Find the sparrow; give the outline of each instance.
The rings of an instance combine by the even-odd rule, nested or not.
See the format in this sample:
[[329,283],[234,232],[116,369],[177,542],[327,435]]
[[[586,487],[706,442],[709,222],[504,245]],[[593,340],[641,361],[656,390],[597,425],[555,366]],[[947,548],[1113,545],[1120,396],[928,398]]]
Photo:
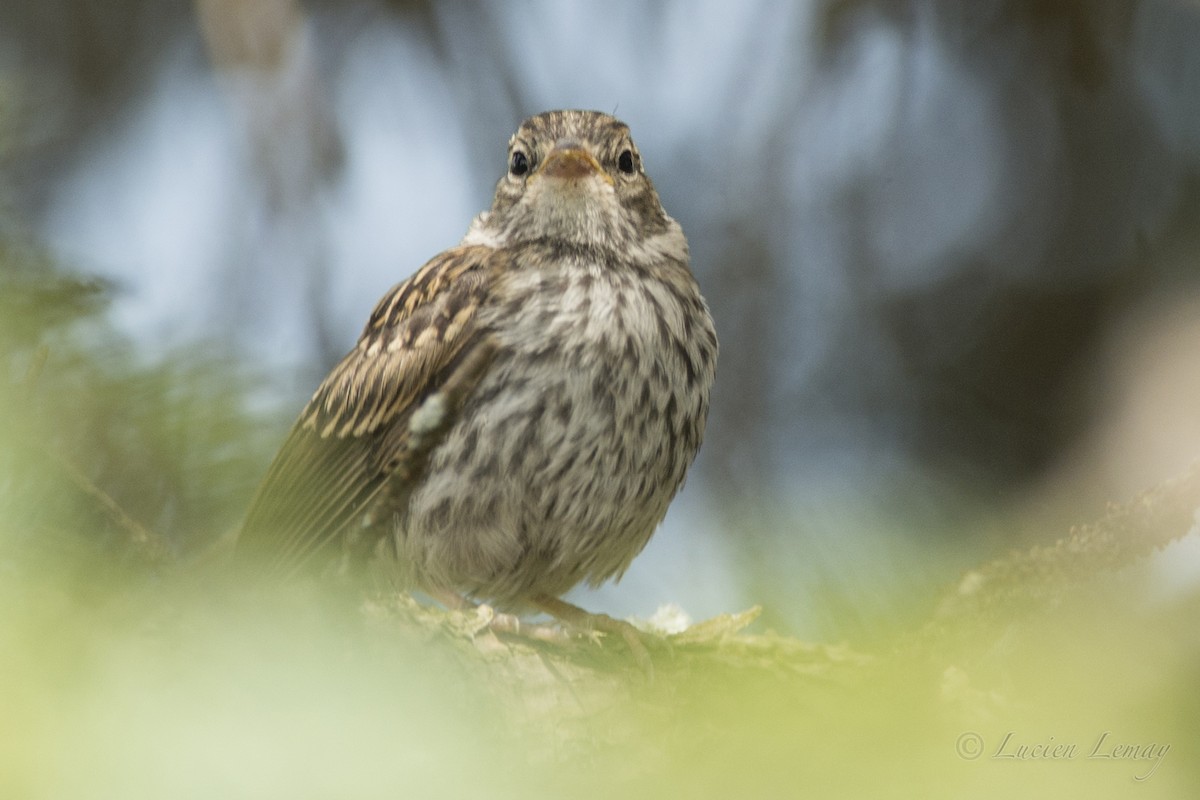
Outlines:
[[572,626],[629,633],[618,621],[582,610],[559,597],[582,582],[595,585],[621,576],[658,527],[702,444],[718,353],[715,326],[689,266],[688,245],[680,225],[665,212],[626,124],[602,112],[561,109],[524,120],[508,144],[506,174],[498,181],[491,207],[474,218],[460,244],[436,256],[379,300],[355,346],[317,388],[270,467],[243,522],[236,553],[265,574],[286,575],[351,557],[387,558],[404,585],[451,603],[467,598],[517,612],[539,609]]

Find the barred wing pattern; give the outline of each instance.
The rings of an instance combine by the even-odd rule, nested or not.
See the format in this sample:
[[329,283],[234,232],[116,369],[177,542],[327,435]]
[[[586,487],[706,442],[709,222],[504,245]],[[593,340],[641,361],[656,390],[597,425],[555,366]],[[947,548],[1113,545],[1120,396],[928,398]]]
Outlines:
[[274,574],[291,574],[347,533],[352,542],[385,490],[393,494],[419,481],[428,455],[452,424],[460,408],[489,366],[496,347],[477,323],[477,312],[503,256],[491,248],[471,246],[451,249],[434,258],[409,279],[390,290],[376,306],[355,348],[343,358],[314,393],[269,469],[244,521],[237,545],[239,558],[251,558]]

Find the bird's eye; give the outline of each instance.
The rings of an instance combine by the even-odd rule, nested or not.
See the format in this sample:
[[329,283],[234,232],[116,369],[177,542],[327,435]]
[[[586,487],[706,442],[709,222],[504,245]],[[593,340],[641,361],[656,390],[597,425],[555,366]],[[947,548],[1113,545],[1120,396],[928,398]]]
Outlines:
[[635,168],[633,154],[631,150],[627,149],[621,152],[618,159],[618,167],[620,171],[628,175],[633,175]]
[[519,177],[524,175],[528,172],[529,168],[528,158],[524,152],[520,150],[516,150],[511,154],[510,165],[510,173],[515,176]]

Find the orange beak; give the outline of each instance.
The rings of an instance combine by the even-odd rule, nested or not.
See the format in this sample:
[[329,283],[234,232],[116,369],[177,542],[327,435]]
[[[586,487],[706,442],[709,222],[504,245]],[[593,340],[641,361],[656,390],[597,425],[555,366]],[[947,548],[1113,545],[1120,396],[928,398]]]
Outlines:
[[538,174],[563,180],[577,180],[595,175],[600,177],[612,186],[613,180],[601,166],[595,158],[583,148],[575,145],[556,146],[549,154],[537,172]]

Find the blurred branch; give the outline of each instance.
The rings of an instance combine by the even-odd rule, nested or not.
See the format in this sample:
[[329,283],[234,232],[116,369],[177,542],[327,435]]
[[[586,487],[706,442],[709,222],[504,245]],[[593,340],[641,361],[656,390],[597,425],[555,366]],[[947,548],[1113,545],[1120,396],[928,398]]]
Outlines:
[[760,606],[691,624],[682,631],[668,634],[643,627],[642,638],[654,661],[653,677],[649,679],[620,637],[606,637],[597,634],[544,637],[538,628],[525,633],[499,632],[491,625],[495,614],[487,605],[449,612],[419,604],[408,595],[392,592],[370,596],[362,607],[367,620],[384,634],[398,632],[451,645],[463,668],[493,690],[513,715],[525,722],[552,715],[556,725],[589,719],[659,686],[672,686],[704,676],[726,675],[741,680],[763,679],[815,686],[855,683],[876,660],[845,645],[812,644],[773,632],[749,633],[744,630],[760,616]]
[[[370,596],[362,608],[367,621],[384,633],[402,631],[417,638],[450,643],[464,669],[492,689],[516,718],[525,721],[552,718],[555,724],[597,717],[616,704],[634,699],[643,704],[651,693],[667,708],[678,699],[654,686],[673,686],[700,678],[769,684],[789,695],[817,701],[833,686],[866,688],[874,682],[918,670],[919,680],[935,686],[945,678],[961,688],[966,674],[956,666],[1014,630],[1032,626],[1037,610],[1052,608],[1086,582],[1098,580],[1118,597],[1125,587],[1111,577],[1153,551],[1189,533],[1200,501],[1200,466],[1122,506],[1113,506],[1102,519],[1077,527],[1053,545],[1017,552],[969,571],[922,629],[915,631],[894,651],[871,653],[839,645],[808,643],[772,632],[750,633],[745,630],[760,614],[760,607],[703,621],[671,635],[645,631],[644,640],[654,659],[655,677],[650,685],[620,637],[545,637],[499,632],[491,626],[494,614],[486,605],[458,612],[422,606],[407,595],[387,592]],[[958,691],[955,698],[985,696]]]
[[268,207],[277,211],[303,205],[341,170],[343,147],[326,88],[319,76],[316,47],[310,21],[301,5],[294,0],[269,0],[245,4],[237,0],[196,0],[196,11],[208,51],[250,145],[254,169],[265,184]]
[[222,313],[230,315],[232,328],[266,339],[276,334],[297,309],[304,315],[303,340],[296,347],[301,353],[314,345],[324,362],[341,355],[340,340],[329,332],[328,262],[321,195],[340,177],[346,156],[329,89],[321,75],[319,43],[310,17],[297,0],[267,0],[248,4],[237,0],[196,0],[196,9],[202,33],[221,87],[228,98],[236,140],[240,138],[252,191],[245,196],[246,210],[257,222],[252,239],[242,242],[244,251],[230,257],[220,280],[227,288]]
[[167,561],[170,551],[163,537],[149,529],[134,519],[106,492],[98,486],[74,464],[60,454],[53,453],[51,457],[54,461],[83,493],[95,500],[107,515],[126,533],[131,550],[149,566],[161,565]]
[[1083,582],[1104,576],[1131,565],[1192,531],[1200,504],[1200,462],[1188,472],[1145,493],[1125,505],[1111,505],[1104,517],[1091,523],[1072,527],[1068,534],[1048,546],[1036,546],[1026,551],[1018,551],[967,572],[955,588],[944,597],[926,632],[943,631],[978,626],[981,619],[1014,619],[1058,597]]
[[220,69],[246,68],[273,71],[283,68],[288,60],[293,38],[300,34],[304,21],[304,13],[295,0],[263,0],[253,3],[246,3],[235,0],[196,0],[196,9],[203,34],[215,64]]

